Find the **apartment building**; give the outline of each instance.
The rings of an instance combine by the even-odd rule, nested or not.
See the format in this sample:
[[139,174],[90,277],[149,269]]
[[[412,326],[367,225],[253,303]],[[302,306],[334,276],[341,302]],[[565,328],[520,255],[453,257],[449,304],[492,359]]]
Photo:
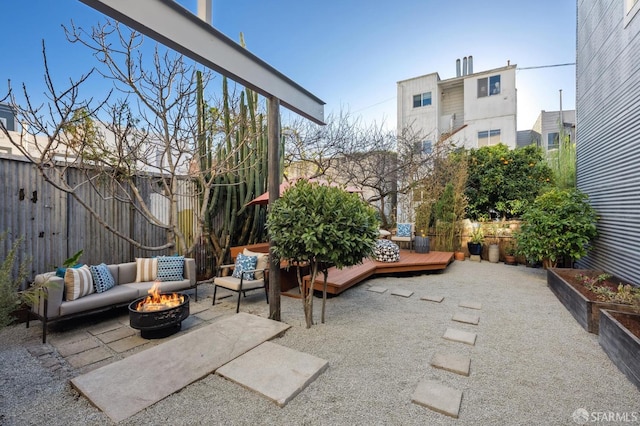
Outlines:
[[458,147],[475,148],[502,143],[515,149],[517,138],[517,101],[515,81],[516,65],[511,65],[508,61],[506,66],[479,72],[473,71],[473,56],[456,61],[456,77],[442,80],[437,72],[397,82],[397,127],[399,135],[405,131],[420,135],[423,141],[423,149],[428,151],[434,142],[449,137]]

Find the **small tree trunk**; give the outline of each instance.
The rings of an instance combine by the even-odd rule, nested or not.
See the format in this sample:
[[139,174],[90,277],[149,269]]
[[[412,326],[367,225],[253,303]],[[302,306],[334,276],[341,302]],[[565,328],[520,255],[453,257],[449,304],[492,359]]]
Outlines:
[[324,277],[323,284],[323,295],[322,306],[321,319],[321,323],[324,324],[325,322],[325,313],[326,303],[327,289],[328,271],[325,264],[325,266],[323,266],[322,271]]
[[304,285],[303,279],[300,266],[297,267],[297,274],[298,282],[303,303],[306,324],[306,328],[310,328],[313,324],[313,284],[317,275],[318,266],[316,262],[310,261],[310,281],[308,286]]

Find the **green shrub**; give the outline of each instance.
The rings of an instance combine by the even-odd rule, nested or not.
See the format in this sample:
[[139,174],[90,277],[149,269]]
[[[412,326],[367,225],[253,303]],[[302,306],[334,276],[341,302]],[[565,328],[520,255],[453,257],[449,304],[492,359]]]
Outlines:
[[[22,236],[14,242],[11,248],[0,266],[0,329],[11,323],[13,319],[11,313],[18,308],[22,300],[19,290],[27,275],[28,260],[23,261],[20,265],[17,276],[14,277],[13,272],[18,250],[23,242]],[[0,242],[6,239],[8,234],[5,230],[0,236]]]
[[466,194],[468,199],[467,214],[471,220],[488,219],[491,211],[495,211],[499,217],[506,219],[520,216],[526,209],[543,190],[551,186],[553,179],[552,171],[545,162],[542,151],[536,146],[528,146],[511,150],[505,145],[499,144],[470,150],[468,158],[468,176]]
[[586,255],[591,240],[597,236],[596,226],[597,216],[595,210],[589,205],[587,195],[577,190],[563,190],[553,189],[537,197],[532,206],[522,216],[523,221],[520,229],[515,235],[519,253],[523,255],[530,261],[542,261],[547,266],[555,267],[559,258],[567,257],[576,260]]

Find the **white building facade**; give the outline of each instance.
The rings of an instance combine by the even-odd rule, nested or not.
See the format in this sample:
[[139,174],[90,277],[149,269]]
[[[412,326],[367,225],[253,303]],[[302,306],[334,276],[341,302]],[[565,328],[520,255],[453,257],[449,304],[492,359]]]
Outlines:
[[397,130],[399,134],[407,130],[422,136],[425,147],[444,138],[450,138],[458,147],[475,148],[502,143],[512,148],[516,148],[517,122],[517,100],[515,82],[515,65],[474,73],[472,65],[472,57],[469,57],[468,65],[465,57],[462,72],[458,71],[457,77],[441,80],[437,72],[397,82]]

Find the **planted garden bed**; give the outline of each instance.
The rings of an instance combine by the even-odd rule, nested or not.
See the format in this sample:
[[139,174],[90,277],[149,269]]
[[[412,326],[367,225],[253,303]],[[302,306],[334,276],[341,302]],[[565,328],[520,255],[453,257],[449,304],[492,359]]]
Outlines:
[[626,377],[640,389],[640,357],[637,356],[640,354],[640,315],[613,311],[603,310],[600,315],[599,330],[599,342],[605,352],[620,371],[624,373]]
[[[570,311],[573,316],[584,329],[591,333],[598,334],[600,313],[602,309],[625,312],[634,312],[634,305],[626,304],[607,302],[602,300],[599,294],[595,293],[584,286],[583,281],[579,277],[590,277],[595,279],[602,273],[594,271],[564,268],[552,268],[547,271],[547,284],[565,307]],[[614,277],[610,277],[606,280],[603,280],[601,285],[608,285],[611,289],[616,288],[622,282]],[[628,283],[622,283],[624,286]]]

